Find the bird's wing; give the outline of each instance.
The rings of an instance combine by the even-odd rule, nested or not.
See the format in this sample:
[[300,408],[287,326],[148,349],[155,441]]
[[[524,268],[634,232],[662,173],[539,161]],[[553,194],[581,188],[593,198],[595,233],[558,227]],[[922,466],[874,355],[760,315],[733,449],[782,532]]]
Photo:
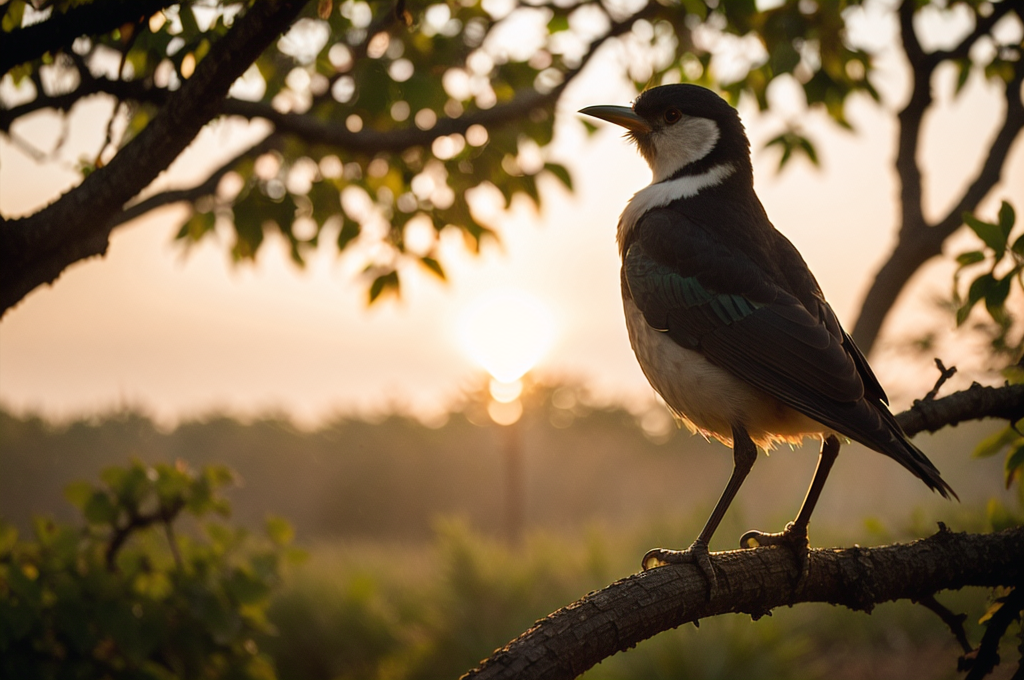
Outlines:
[[[850,409],[866,395],[860,369],[862,362],[830,308],[819,295],[807,295],[808,290],[788,292],[745,254],[724,245],[712,232],[701,228],[673,210],[655,210],[642,217],[624,256],[623,276],[630,295],[650,325],[667,333],[679,345],[703,353],[708,359],[793,408],[841,432],[859,439],[849,426]],[[808,271],[807,280],[817,291]],[[816,301],[809,306],[800,299]]]
[[777,250],[786,285],[782,285],[742,252],[725,246],[719,237],[675,212],[663,209],[647,213],[633,230],[623,258],[623,285],[647,321],[683,347],[703,353],[709,360],[789,406],[839,432],[895,459],[944,497],[957,496],[926,456],[907,439],[893,416],[883,404],[885,395],[865,360],[822,297],[812,275],[791,245]]

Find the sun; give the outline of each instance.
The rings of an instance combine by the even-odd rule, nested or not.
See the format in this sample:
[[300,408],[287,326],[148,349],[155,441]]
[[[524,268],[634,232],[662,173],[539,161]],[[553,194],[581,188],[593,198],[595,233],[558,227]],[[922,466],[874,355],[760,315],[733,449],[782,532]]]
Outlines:
[[463,348],[472,359],[498,381],[505,383],[515,382],[533,368],[553,344],[556,333],[555,319],[549,307],[525,291],[505,288],[488,291],[472,302],[459,317],[458,336]]

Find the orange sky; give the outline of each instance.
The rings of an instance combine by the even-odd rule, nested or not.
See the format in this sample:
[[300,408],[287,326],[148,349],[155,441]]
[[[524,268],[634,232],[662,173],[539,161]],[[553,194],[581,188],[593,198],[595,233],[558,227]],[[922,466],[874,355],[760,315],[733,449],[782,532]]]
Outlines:
[[[184,211],[170,208],[115,232],[107,258],[73,265],[53,286],[36,290],[0,322],[0,403],[17,411],[31,410],[62,417],[127,405],[140,406],[167,423],[214,409],[245,415],[277,409],[310,424],[341,409],[373,410],[398,405],[424,414],[441,409],[478,370],[461,348],[453,330],[462,309],[491,288],[521,288],[547,304],[558,323],[556,340],[537,368],[540,375],[581,377],[602,397],[639,402],[653,396],[629,349],[622,318],[614,230],[617,216],[631,195],[651,181],[647,167],[611,125],[587,140],[574,112],[583,106],[600,103],[627,104],[632,95],[626,85],[597,76],[614,71],[615,50],[608,50],[567,93],[561,104],[552,158],[570,166],[578,190],[572,196],[551,182],[542,184],[545,206],[539,215],[523,203],[497,220],[505,248],[488,247],[478,259],[465,254],[454,238],[442,242],[442,259],[451,276],[447,286],[416,270],[406,276],[404,299],[365,308],[365,289],[350,258],[337,258],[328,237],[305,271],[298,272],[273,238],[254,266],[231,267],[226,247],[209,241],[185,256],[170,242]],[[816,171],[800,158],[782,175],[776,175],[777,153],[760,149],[782,127],[780,115],[758,117],[750,107],[740,106],[754,146],[756,187],[774,223],[802,252],[840,316],[850,327],[869,277],[893,243],[896,185],[892,169],[896,128],[890,112],[902,101],[906,74],[892,58],[883,60],[882,90],[888,111],[856,97],[848,109],[858,134],[837,132],[823,117],[794,114],[818,140],[824,171]],[[949,104],[954,72],[940,71],[935,84],[942,107],[926,119],[924,155],[929,216],[947,208],[979,162],[1001,109],[998,90],[974,75],[960,99]],[[37,165],[5,140],[0,142],[0,208],[5,216],[28,213],[72,185],[73,175],[62,167]],[[883,383],[905,403],[933,381],[927,359],[915,364],[883,356],[875,363]],[[1000,199],[1009,199],[1024,216],[1024,144],[1018,138],[1001,182],[979,214],[994,217]],[[905,326],[918,323],[912,309],[936,293],[947,293],[951,267],[937,264],[918,282],[897,315]],[[95,152],[95,141],[83,131],[108,115],[109,106],[96,102],[72,118],[72,145]],[[42,115],[18,132],[44,146],[58,134],[57,116]],[[210,161],[193,150],[160,182],[188,176],[189,165]],[[231,142],[223,125],[204,137],[216,145]],[[773,92],[784,103],[785,91]]]

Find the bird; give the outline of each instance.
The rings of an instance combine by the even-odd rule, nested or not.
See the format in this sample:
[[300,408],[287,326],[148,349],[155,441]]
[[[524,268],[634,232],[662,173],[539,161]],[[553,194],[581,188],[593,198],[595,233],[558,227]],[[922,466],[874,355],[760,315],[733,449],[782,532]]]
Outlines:
[[675,563],[695,564],[705,575],[711,599],[717,594],[717,580],[707,545],[757,457],[757,450],[814,437],[822,442],[816,469],[798,516],[779,533],[749,531],[740,538],[741,548],[777,545],[789,547],[796,557],[801,580],[808,570],[808,522],[840,448],[840,438],[854,440],[891,458],[945,498],[957,496],[926,455],[909,440],[888,408],[888,398],[868,362],[841,324],[797,248],[774,227],[755,192],[749,142],[738,111],[712,90],[693,83],[657,86],[640,93],[631,106],[603,105],[583,107],[579,113],[621,126],[652,170],[652,183],[631,197],[617,222],[616,239],[621,260],[621,289],[628,337],[644,375],[678,420],[693,432],[733,447],[733,469],[725,490],[695,542],[685,550],[654,548],[642,560],[643,570]]

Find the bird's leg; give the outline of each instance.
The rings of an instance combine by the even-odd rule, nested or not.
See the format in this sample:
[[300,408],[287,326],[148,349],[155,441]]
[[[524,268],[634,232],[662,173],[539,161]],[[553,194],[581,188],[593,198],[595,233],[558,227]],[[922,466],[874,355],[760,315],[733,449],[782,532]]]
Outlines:
[[808,534],[808,526],[811,515],[818,500],[829,473],[838,455],[840,445],[838,440],[833,434],[823,441],[816,469],[807,493],[797,517],[785,527],[784,531],[779,533],[764,533],[756,530],[745,533],[740,540],[741,548],[752,548],[771,545],[784,545],[790,548],[796,558],[800,569],[800,580],[806,575],[808,566],[807,557],[809,545]]
[[709,585],[709,598],[714,598],[717,593],[717,580],[709,554],[709,542],[756,459],[757,453],[756,447],[745,430],[739,427],[733,427],[733,440],[734,467],[727,486],[701,532],[692,545],[685,550],[652,549],[643,558],[641,567],[645,570],[669,564],[688,563],[697,565],[705,575]]

